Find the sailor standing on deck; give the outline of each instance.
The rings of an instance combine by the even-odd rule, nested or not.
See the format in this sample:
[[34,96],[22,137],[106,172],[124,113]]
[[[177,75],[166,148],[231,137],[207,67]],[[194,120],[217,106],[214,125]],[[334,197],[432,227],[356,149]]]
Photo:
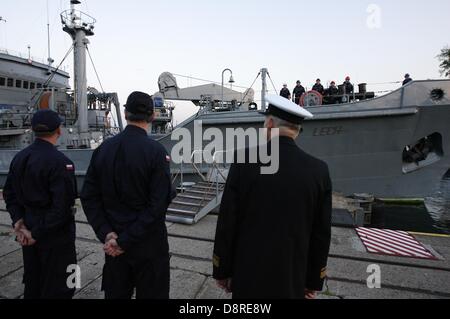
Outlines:
[[291,94],[286,83],[282,85],[284,86],[283,87],[281,91],[280,92],[280,96],[284,97],[285,99],[289,99],[290,101],[291,97]]
[[319,79],[317,79],[315,84],[312,89],[313,90],[323,95],[324,93],[324,88],[322,84],[321,85],[321,80]]
[[272,175],[261,175],[261,164],[233,164],[230,170],[222,201],[217,227],[213,261],[213,276],[221,287],[232,293],[234,299],[271,299],[290,298],[294,299],[315,298],[316,292],[322,290],[324,281],[329,250],[331,233],[332,186],[327,165],[304,152],[297,146],[295,140],[301,131],[301,124],[304,118],[311,118],[312,114],[289,101],[276,96],[268,96],[269,107],[266,116],[265,126],[268,131],[268,139],[277,138],[275,128],[279,128],[279,171]]
[[61,135],[61,120],[56,112],[46,110],[37,112],[32,118],[32,128],[36,138],[34,143],[16,155],[12,162],[3,193],[7,208],[11,216],[18,242],[23,246],[24,274],[23,283],[25,284],[24,299],[72,299],[75,290],[67,285],[68,277],[68,266],[76,264],[75,235],[75,224],[73,210],[77,193],[74,163],[56,149],[57,140]]
[[161,144],[149,138],[147,132],[154,117],[153,99],[145,93],[135,92],[128,97],[125,114],[128,124],[127,128],[119,135],[106,141],[94,152],[81,195],[82,204],[87,217],[99,240],[105,244],[104,249],[106,254],[102,286],[106,299],[131,299],[136,288],[136,299],[169,299],[169,250],[165,217],[167,209],[173,197],[170,175],[170,158]]
[[300,105],[300,102],[302,95],[306,93],[306,92],[305,88],[301,85],[301,81],[298,80],[296,84],[296,86],[293,91],[294,98],[293,101],[296,105]]
[[403,83],[401,84],[404,86],[413,81],[413,80],[410,76],[410,74],[406,73],[408,74],[405,74]]
[[352,83],[351,84],[351,80],[350,76],[348,76],[345,78],[345,82],[343,84],[344,94],[350,94],[354,93],[354,87]]

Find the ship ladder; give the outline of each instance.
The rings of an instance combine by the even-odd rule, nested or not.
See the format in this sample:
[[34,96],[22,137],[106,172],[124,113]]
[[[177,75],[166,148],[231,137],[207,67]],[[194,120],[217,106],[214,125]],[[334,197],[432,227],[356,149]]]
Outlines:
[[191,225],[195,224],[214,210],[220,206],[225,186],[227,171],[219,167],[216,160],[218,155],[225,152],[223,151],[215,153],[213,163],[207,172],[206,176],[202,172],[194,161],[194,155],[203,151],[194,151],[191,157],[191,163],[195,171],[201,178],[201,182],[197,183],[189,188],[181,187],[181,191],[172,202],[167,210],[166,221],[176,223]]

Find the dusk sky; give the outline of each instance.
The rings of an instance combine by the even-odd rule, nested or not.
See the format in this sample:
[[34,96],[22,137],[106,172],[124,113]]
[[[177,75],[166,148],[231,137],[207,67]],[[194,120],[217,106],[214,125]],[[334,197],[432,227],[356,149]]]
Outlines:
[[[106,92],[118,92],[122,105],[130,92],[140,90],[153,94],[158,90],[157,79],[164,71],[220,82],[223,68],[232,68],[237,85],[249,87],[262,67],[267,67],[278,90],[286,81],[292,89],[297,79],[310,88],[318,76],[325,85],[332,80],[342,83],[346,75],[351,75],[353,83],[367,82],[369,90],[378,91],[395,88],[399,85],[374,85],[374,83],[400,81],[408,71],[414,79],[431,79],[440,78],[437,55],[444,46],[450,44],[448,33],[450,29],[450,0],[410,1],[403,0],[389,1],[348,0],[344,1],[297,1],[233,0],[222,1],[190,0],[154,1],[132,0],[123,1],[85,0],[79,8],[97,19],[95,36],[90,38],[90,49]],[[0,22],[0,47],[27,53],[27,46],[31,44],[31,55],[37,59],[47,59],[47,0],[1,0],[0,14],[7,22]],[[48,0],[52,56],[58,65],[72,43],[70,37],[62,31],[59,16],[60,12],[69,8],[69,0]],[[176,119],[179,123],[197,109],[185,103],[177,103]],[[88,68],[88,85],[100,88],[90,64]],[[178,86],[183,87],[205,83],[178,77]],[[72,73],[72,56],[64,65]],[[260,90],[260,82],[254,88]]]

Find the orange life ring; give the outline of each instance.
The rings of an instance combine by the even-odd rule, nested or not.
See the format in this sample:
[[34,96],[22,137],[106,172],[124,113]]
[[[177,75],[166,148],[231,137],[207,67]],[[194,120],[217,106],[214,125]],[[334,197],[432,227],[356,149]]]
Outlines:
[[323,103],[323,95],[318,92],[314,90],[312,90],[302,95],[300,101],[300,106],[304,107],[305,105],[305,100],[307,96],[312,96],[317,102],[317,103],[313,105],[322,105]]

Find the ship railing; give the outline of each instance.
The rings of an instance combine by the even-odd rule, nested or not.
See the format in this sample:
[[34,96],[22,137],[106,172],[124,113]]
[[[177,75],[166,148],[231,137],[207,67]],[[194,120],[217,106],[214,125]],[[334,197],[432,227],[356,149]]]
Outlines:
[[[12,56],[17,57],[22,59],[31,60],[31,62],[37,62],[45,65],[48,64],[48,61],[42,58],[37,58],[33,56],[29,56],[31,55],[28,53],[21,52],[4,48],[0,48],[0,53],[6,54]],[[64,71],[66,71],[65,66],[61,68]]]
[[[169,110],[165,109],[155,109],[155,120],[172,120],[172,116],[170,112],[169,114]],[[160,112],[163,111],[165,112]]]
[[89,15],[81,11],[77,10],[64,10],[60,15],[61,19],[61,23],[66,27],[71,29],[73,28],[77,29],[79,28],[84,29],[92,32],[94,28],[94,24],[96,23],[96,19]]
[[0,108],[0,130],[11,130],[30,129],[31,127],[31,114],[24,112],[15,113],[2,110]]
[[89,127],[92,132],[96,132],[100,131],[104,134],[103,135],[107,137],[114,136],[120,133],[120,128],[116,126],[112,126],[111,123],[110,118],[107,116],[96,116],[96,123],[94,124],[89,125]]
[[[196,150],[192,152],[190,159],[190,164],[194,170],[194,172],[203,182],[210,183],[211,187],[215,188],[216,197],[219,196],[219,192],[220,188],[219,185],[225,183],[227,178],[226,174],[223,172],[227,169],[224,167],[220,168],[220,164],[224,162],[220,160],[220,156],[224,154],[228,153],[228,151],[218,151],[214,153],[212,159],[212,163],[206,163],[202,159],[201,163],[197,163],[196,156],[205,154],[205,150]],[[184,192],[185,188],[184,180],[185,180],[184,176],[185,172],[183,161],[180,164],[180,169],[175,175],[173,179],[173,184],[180,176],[181,191]]]

